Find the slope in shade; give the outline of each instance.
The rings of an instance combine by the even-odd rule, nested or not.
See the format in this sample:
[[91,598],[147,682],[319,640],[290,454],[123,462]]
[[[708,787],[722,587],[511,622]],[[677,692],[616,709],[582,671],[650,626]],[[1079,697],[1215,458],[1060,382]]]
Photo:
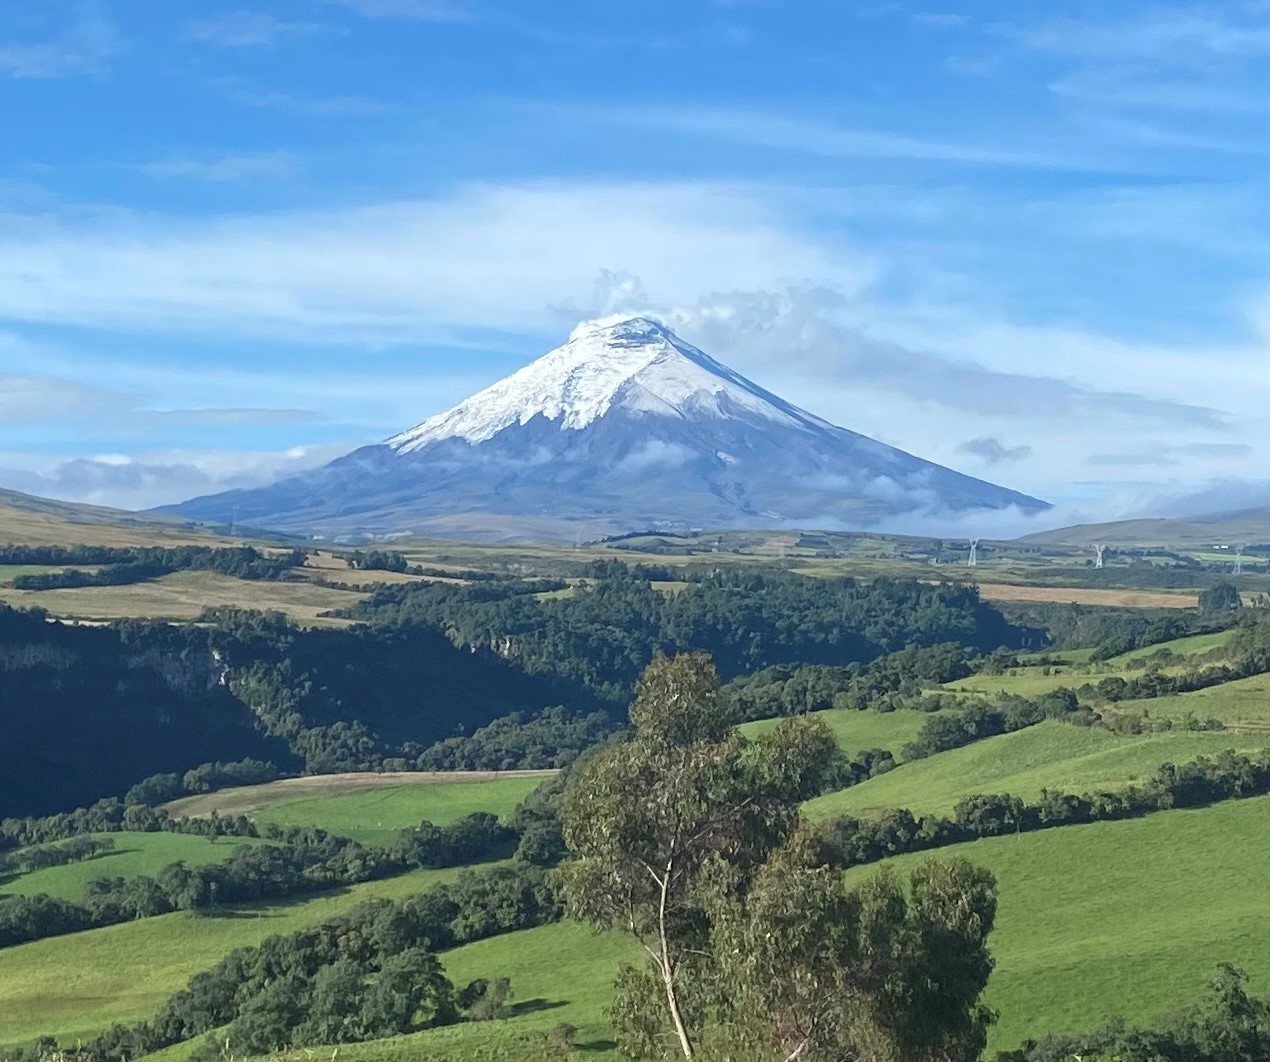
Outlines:
[[229,520],[237,510],[239,522],[329,536],[415,533],[562,538],[654,528],[815,526],[863,528],[901,513],[1016,508],[1031,513],[1048,507],[1039,500],[947,469],[822,420],[761,388],[646,317],[579,324],[565,344],[455,407],[381,443],[360,448],[322,468],[263,488],[223,492],[162,510],[202,520]]

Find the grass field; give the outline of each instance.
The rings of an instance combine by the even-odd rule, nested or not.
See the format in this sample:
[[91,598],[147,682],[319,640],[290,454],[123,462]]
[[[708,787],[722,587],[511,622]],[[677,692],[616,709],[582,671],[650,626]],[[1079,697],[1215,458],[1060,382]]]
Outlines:
[[[1270,974],[1270,953],[1263,946],[1270,933],[1270,895],[1265,888],[1264,829],[1270,817],[1270,796],[1191,811],[1173,811],[1124,822],[1094,824],[987,840],[889,861],[901,873],[926,859],[962,856],[993,871],[999,886],[999,917],[989,944],[997,962],[985,998],[1001,1014],[990,1040],[988,1055],[1044,1033],[1085,1030],[1117,1014],[1142,1024],[1198,999],[1219,962],[1232,961],[1249,971],[1256,992],[1265,992]],[[604,1013],[613,974],[621,960],[639,958],[630,942],[566,923],[487,940],[448,953],[445,966],[457,984],[479,976],[510,976],[517,1013],[507,1020],[428,1031],[397,1039],[340,1047],[341,1062],[535,1062],[557,1057],[541,1047],[542,1032],[564,1021],[576,1026],[585,1058],[611,1059]],[[869,866],[848,873],[848,883],[858,883],[878,870]],[[176,1062],[188,1053],[165,1052],[161,1062]],[[320,1053],[296,1051],[286,1057],[298,1061]]]
[[182,834],[117,832],[89,835],[98,839],[113,841],[114,850],[85,861],[42,869],[8,878],[0,876],[0,894],[35,895],[41,893],[69,900],[80,900],[88,883],[96,878],[146,875],[153,875],[169,864],[181,861],[192,867],[226,861],[240,845],[258,843],[247,838],[220,838],[214,844],[206,838]]
[[813,818],[871,814],[888,808],[905,807],[917,814],[949,814],[960,798],[975,793],[1009,793],[1032,802],[1044,788],[1077,794],[1120,789],[1151,774],[1163,762],[1181,763],[1228,749],[1255,750],[1266,744],[1264,737],[1230,732],[1199,733],[1178,731],[1142,736],[1118,735],[1102,728],[1087,728],[1051,721],[909,763],[851,788],[817,797],[806,805],[806,813]]
[[367,844],[388,844],[398,830],[426,819],[437,825],[444,825],[471,813],[485,810],[506,819],[529,793],[543,782],[542,776],[494,779],[483,781],[437,782],[370,789],[348,794],[311,797],[279,804],[252,813],[251,817],[260,824],[317,826],[337,835],[346,836]]
[[418,871],[293,902],[252,905],[206,914],[182,912],[35,942],[3,950],[0,966],[0,1046],[25,1042],[47,1032],[65,1039],[87,1038],[114,1023],[136,1021],[150,1016],[170,994],[183,986],[193,974],[212,966],[235,947],[255,945],[269,935],[291,932],[335,917],[373,896],[398,900],[454,878],[459,869]]
[[301,624],[340,626],[348,621],[321,617],[322,611],[349,606],[366,596],[307,583],[258,580],[243,580],[206,571],[182,571],[153,580],[122,586],[72,588],[40,591],[22,591],[0,586],[0,601],[18,607],[39,607],[60,618],[94,620],[121,618],[147,618],[184,620],[196,618],[205,607],[225,606],[282,611]]
[[252,786],[234,787],[174,801],[164,806],[175,817],[202,817],[212,814],[246,814],[260,824],[316,826],[370,844],[382,844],[392,839],[395,831],[427,819],[441,826],[479,810],[505,817],[554,771],[526,771],[522,772],[395,772],[305,776]]
[[[898,759],[900,748],[915,739],[925,721],[937,714],[906,709],[887,713],[844,709],[832,709],[809,714],[813,717],[824,721],[833,733],[840,747],[849,754],[875,748],[890,750]],[[752,738],[771,730],[783,720],[769,718],[740,725],[741,732]]]
[[[1270,993],[1270,891],[1266,887],[1269,796],[1190,811],[1170,811],[1131,821],[1100,823],[978,841],[939,852],[894,858],[896,869],[907,869],[923,859],[959,854],[991,870],[999,879],[1000,915],[990,944],[998,962],[985,1000],[1001,1014],[989,1050],[1016,1047],[1024,1038],[1052,1031],[1080,1031],[1116,1014],[1147,1023],[1169,1010],[1197,1000],[1220,961],[1232,961],[1250,973],[1256,994]],[[859,868],[847,880],[858,880],[871,869]]]
[[1145,661],[1165,649],[1177,655],[1184,656],[1200,655],[1225,646],[1234,634],[1233,628],[1216,632],[1189,636],[1134,650],[1109,659],[1107,663],[1113,666],[1136,665]]
[[[1123,701],[1111,706],[1109,710],[1124,714],[1147,714],[1150,718],[1180,721],[1191,715],[1200,720],[1215,718],[1231,726],[1270,731],[1270,675],[1259,675],[1205,689],[1161,698]],[[1270,732],[1266,741],[1270,745]]]

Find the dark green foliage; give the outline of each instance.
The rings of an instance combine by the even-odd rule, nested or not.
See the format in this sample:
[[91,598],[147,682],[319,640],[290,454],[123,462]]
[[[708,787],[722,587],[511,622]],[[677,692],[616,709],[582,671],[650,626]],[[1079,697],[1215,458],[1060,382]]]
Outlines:
[[535,769],[563,767],[574,761],[585,750],[603,742],[620,730],[608,713],[600,711],[578,716],[562,706],[548,708],[534,717],[522,712],[503,717],[475,730],[470,736],[457,736],[434,744],[418,756],[414,764],[417,769],[426,771]]
[[1238,588],[1234,583],[1222,581],[1214,584],[1201,591],[1198,601],[1200,612],[1210,616],[1215,615],[1219,616],[1236,612],[1241,608],[1242,602]]
[[998,1062],[1070,1062],[1077,1057],[1092,1060],[1113,1059],[1117,1062],[1263,1062],[1270,1057],[1270,998],[1258,999],[1248,995],[1244,973],[1231,965],[1223,965],[1210,985],[1208,998],[1202,1003],[1165,1018],[1157,1027],[1146,1029],[1132,1028],[1117,1020],[1086,1035],[1058,1035],[1027,1043],[1018,1050],[997,1054]]
[[229,761],[248,755],[270,760],[287,751],[257,731],[252,717],[219,680],[220,671],[208,648],[208,631],[160,624],[121,624],[107,628],[50,623],[39,613],[0,608],[0,708],[5,750],[0,768],[0,816],[44,813],[89,802],[110,793],[121,793],[149,775],[188,769],[211,758]]
[[1058,649],[1095,647],[1097,659],[1104,659],[1135,649],[1193,634],[1205,633],[1221,628],[1222,624],[1193,612],[1182,612],[1173,609],[1153,610],[1083,605],[1075,603],[1029,603],[1001,603],[1001,610],[1012,622],[1028,628],[1039,628],[1046,632],[1048,645]]
[[77,836],[57,845],[39,845],[21,849],[0,859],[0,870],[24,873],[91,859],[113,850],[115,846],[112,839]]
[[542,601],[518,591],[516,583],[465,586],[449,584],[401,584],[382,587],[370,601],[349,611],[350,617],[384,623],[420,622],[446,629],[457,643],[498,650],[532,674],[550,675],[577,684],[611,705],[627,700],[636,678],[656,652],[707,651],[714,657],[721,673],[729,677],[779,664],[848,665],[911,646],[932,646],[946,641],[987,650],[1003,644],[1019,645],[1020,634],[993,609],[981,602],[974,588],[896,580],[814,579],[785,573],[748,570],[693,575],[694,584],[679,594],[665,595],[653,590],[644,574],[609,561],[598,581],[577,587],[570,597]]
[[380,550],[371,550],[365,551],[357,550],[345,557],[346,562],[350,568],[361,570],[380,570],[405,573],[409,565],[406,556],[398,551]]
[[1008,694],[992,704],[976,703],[965,709],[949,711],[926,720],[916,740],[904,746],[903,757],[907,760],[920,759],[997,735],[1022,729],[1048,719],[1072,719],[1082,712],[1078,699],[1071,690],[1060,688],[1034,700]]

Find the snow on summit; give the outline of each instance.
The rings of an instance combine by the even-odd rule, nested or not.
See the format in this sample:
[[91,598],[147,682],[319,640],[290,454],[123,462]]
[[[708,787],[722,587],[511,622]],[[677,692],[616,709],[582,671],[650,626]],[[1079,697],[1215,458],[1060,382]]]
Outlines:
[[679,338],[663,324],[651,318],[622,316],[583,322],[573,329],[566,343],[455,407],[387,440],[387,445],[400,453],[410,453],[439,440],[458,438],[474,443],[485,442],[510,426],[527,423],[538,415],[559,423],[561,430],[580,430],[615,408],[644,413],[683,417],[729,415],[730,410],[741,410],[794,427],[825,430],[829,425],[777,398]]

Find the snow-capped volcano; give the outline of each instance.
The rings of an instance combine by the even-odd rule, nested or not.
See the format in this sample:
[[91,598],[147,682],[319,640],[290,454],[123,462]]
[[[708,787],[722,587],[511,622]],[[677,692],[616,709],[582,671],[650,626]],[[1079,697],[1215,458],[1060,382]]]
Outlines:
[[741,409],[792,427],[830,426],[781,400],[685,342],[653,318],[618,318],[584,322],[575,328],[565,344],[449,410],[389,439],[387,445],[407,454],[438,440],[456,437],[479,444],[514,424],[525,425],[539,415],[565,429],[580,430],[615,408],[682,417],[728,415],[728,411]]
[[227,492],[168,507],[167,511],[202,520],[227,521],[322,534],[458,533],[476,535],[562,538],[661,527],[868,526],[898,513],[1015,507],[1032,512],[1047,506],[1038,500],[946,469],[830,423],[786,402],[687,343],[655,319],[626,316],[582,323],[565,344],[454,407],[376,445],[364,447],[319,469],[263,488]]

